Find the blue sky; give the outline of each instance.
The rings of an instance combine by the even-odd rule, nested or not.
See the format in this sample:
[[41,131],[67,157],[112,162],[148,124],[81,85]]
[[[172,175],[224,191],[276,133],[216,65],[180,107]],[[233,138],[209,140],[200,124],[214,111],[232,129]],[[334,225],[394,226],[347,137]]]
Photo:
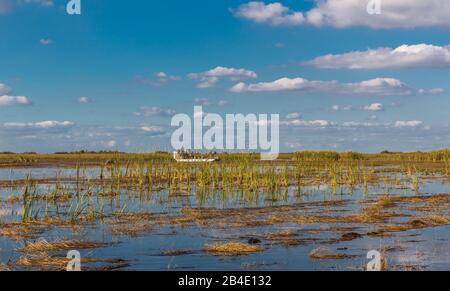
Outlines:
[[[339,10],[333,10],[335,0],[326,0],[322,6],[314,1],[249,2],[234,0],[158,1],[82,0],[82,15],[67,15],[65,8],[67,0],[0,0],[0,151],[33,151],[46,152],[87,149],[113,149],[132,151],[170,150],[170,116],[176,113],[192,113],[194,104],[203,104],[206,112],[229,113],[279,113],[282,119],[281,146],[283,151],[312,149],[347,150],[374,152],[386,149],[408,151],[448,148],[450,139],[449,94],[450,42],[450,10],[446,1],[434,1],[425,11],[418,0],[399,0],[396,7],[386,2],[381,15],[367,15],[364,2],[359,11],[340,6]],[[241,82],[241,90],[229,90]],[[397,14],[403,16],[398,20],[388,18]],[[324,17],[317,21],[317,12]],[[405,45],[404,51],[394,50]]]

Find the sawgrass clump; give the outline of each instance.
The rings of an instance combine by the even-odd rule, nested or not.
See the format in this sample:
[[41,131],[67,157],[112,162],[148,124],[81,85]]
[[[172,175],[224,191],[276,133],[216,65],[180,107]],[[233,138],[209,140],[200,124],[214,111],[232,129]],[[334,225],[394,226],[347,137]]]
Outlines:
[[237,242],[229,242],[227,243],[219,243],[205,246],[204,249],[207,253],[210,253],[214,255],[227,256],[232,256],[247,255],[249,254],[263,252],[264,250],[263,246],[253,245]]

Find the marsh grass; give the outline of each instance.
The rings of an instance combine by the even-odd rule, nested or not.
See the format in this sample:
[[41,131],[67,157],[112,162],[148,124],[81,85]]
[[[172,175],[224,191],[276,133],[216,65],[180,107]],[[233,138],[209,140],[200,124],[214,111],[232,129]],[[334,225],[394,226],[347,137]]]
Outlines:
[[30,242],[26,243],[24,247],[20,249],[21,252],[26,253],[36,253],[54,251],[59,251],[76,249],[80,250],[85,249],[93,249],[100,248],[108,246],[108,244],[97,242],[70,241],[63,241],[49,242],[42,240],[35,242]]
[[[13,265],[14,267],[18,267],[30,270],[49,271],[66,271],[68,263],[69,265],[70,260],[65,257],[54,255],[50,255],[46,252],[37,252],[39,253],[28,254],[21,256]],[[109,259],[109,260],[90,258],[81,258],[82,270],[91,271],[103,271],[116,270],[128,267],[129,265],[125,261],[116,259]],[[102,265],[99,267],[91,267],[95,265]]]
[[16,240],[29,239],[35,238],[37,236],[42,232],[42,229],[38,229],[24,225],[20,224],[21,225],[14,223],[9,223],[5,224],[0,224],[0,237],[8,237],[8,238]]
[[111,226],[111,231],[112,235],[117,236],[135,237],[144,235],[148,233],[152,230],[152,225],[148,223],[137,223],[133,224],[126,224],[122,225],[120,224]]
[[205,252],[210,253],[214,255],[225,256],[234,256],[247,255],[253,253],[263,252],[265,250],[262,246],[246,244],[238,242],[230,242],[226,243],[219,243],[205,246],[204,249]]
[[10,269],[6,264],[0,263],[0,272],[10,271]]
[[[350,153],[312,152],[282,155],[282,160],[269,163],[259,161],[257,155],[223,155],[220,162],[209,164],[187,164],[175,163],[168,154],[131,155],[116,153],[93,154],[32,155],[23,159],[28,165],[58,164],[70,168],[73,178],[58,173],[55,178],[34,179],[29,176],[23,181],[8,182],[18,192],[1,202],[22,205],[22,216],[15,223],[0,223],[0,236],[18,240],[31,240],[41,236],[48,230],[68,229],[80,231],[86,228],[108,230],[115,238],[145,236],[162,225],[173,229],[195,227],[205,229],[236,230],[266,227],[276,231],[252,236],[267,243],[265,247],[276,243],[287,247],[301,244],[322,243],[332,244],[341,241],[348,241],[369,235],[382,236],[404,231],[450,225],[450,194],[418,195],[422,183],[429,179],[445,179],[450,176],[450,150],[427,153],[386,153],[374,155]],[[109,246],[88,242],[58,241],[53,243],[41,242],[28,243],[22,248],[23,264],[33,266],[33,255],[70,249],[96,248]],[[231,242],[204,246],[204,252],[215,255],[230,256],[262,252],[264,248],[258,245]],[[318,189],[326,194],[329,201],[308,202],[311,189]],[[0,155],[0,166],[12,167],[19,162],[16,155]],[[316,229],[316,233],[328,238],[305,237],[307,224]],[[168,212],[154,213],[148,209],[148,205],[156,205]],[[352,195],[354,190],[366,193],[356,201]],[[50,268],[53,260],[64,259],[45,255]],[[396,196],[398,188],[405,190],[408,196]],[[381,193],[375,199],[371,189],[378,189]],[[239,240],[246,238],[241,235],[224,239]],[[88,171],[93,166],[99,168],[95,175]],[[167,256],[177,256],[177,250],[167,252]],[[288,224],[294,230],[283,231]],[[324,257],[318,251],[313,257]],[[176,212],[169,209],[176,204]],[[352,226],[362,230],[353,231]]]

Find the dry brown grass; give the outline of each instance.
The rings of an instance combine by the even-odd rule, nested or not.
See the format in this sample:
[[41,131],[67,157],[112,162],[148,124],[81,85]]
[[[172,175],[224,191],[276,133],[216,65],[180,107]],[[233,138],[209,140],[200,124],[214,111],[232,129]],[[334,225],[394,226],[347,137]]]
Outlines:
[[[22,268],[30,270],[51,271],[66,271],[68,265],[70,261],[70,259],[64,257],[56,256],[51,256],[45,252],[40,252],[33,254],[27,254],[21,257],[15,262],[14,267]],[[97,271],[109,270],[113,270],[123,268],[128,266],[125,261],[119,260],[105,260],[90,258],[81,258],[80,262],[82,266],[82,270]],[[83,267],[83,265],[90,264],[99,264],[107,264],[99,268],[90,267]]]
[[377,205],[384,208],[388,208],[393,207],[396,205],[395,202],[395,198],[389,195],[385,195],[378,198]]
[[375,205],[373,205],[363,209],[358,213],[347,215],[338,216],[336,215],[332,216],[320,215],[321,216],[314,215],[310,216],[306,215],[288,214],[275,214],[270,217],[269,221],[273,224],[291,222],[289,223],[307,224],[330,223],[353,223],[370,224],[383,222],[389,219],[389,218],[397,216],[397,214],[384,211],[379,207]]
[[413,204],[423,203],[436,204],[445,204],[449,205],[450,203],[450,194],[436,194],[438,195],[427,196],[423,196],[403,197],[399,197],[391,198],[396,202],[406,203]]
[[295,231],[291,230],[284,230],[286,231],[282,231],[270,233],[263,235],[264,238],[269,239],[289,238],[295,237],[299,234]]
[[66,269],[67,265],[71,260],[63,257],[50,257],[47,253],[41,252],[43,253],[38,253],[31,255],[21,256],[18,261],[14,262],[16,267],[31,269],[45,270],[54,271],[62,271]]
[[14,240],[31,239],[36,237],[42,230],[42,229],[35,228],[25,225],[17,223],[10,223],[6,224],[0,224],[0,237],[7,237]]
[[9,271],[10,271],[9,267],[6,265],[2,263],[0,263],[0,272]]
[[77,249],[79,250],[84,249],[90,249],[101,248],[107,246],[108,244],[96,242],[69,241],[63,241],[53,242],[51,243],[43,240],[37,242],[27,243],[21,250],[21,252],[28,253],[39,253],[53,251],[57,251]]
[[383,236],[389,233],[403,232],[405,231],[443,226],[450,225],[450,218],[446,216],[438,215],[429,215],[429,216],[410,219],[407,223],[401,224],[386,225],[379,228],[378,230],[371,233],[368,235],[375,236]]
[[412,227],[418,228],[433,227],[448,225],[450,225],[450,217],[448,217],[440,215],[431,215],[429,216],[416,218],[409,221],[408,224]]
[[204,249],[207,252],[215,255],[226,256],[234,256],[245,255],[253,253],[263,252],[264,248],[260,246],[241,243],[235,242],[230,242],[226,243],[209,245],[206,245]]

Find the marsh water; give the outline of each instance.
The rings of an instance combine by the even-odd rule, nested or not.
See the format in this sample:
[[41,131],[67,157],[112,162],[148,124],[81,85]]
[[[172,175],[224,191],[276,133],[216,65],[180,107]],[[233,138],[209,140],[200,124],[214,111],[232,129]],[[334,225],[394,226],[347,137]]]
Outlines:
[[[21,249],[31,242],[85,241],[106,243],[100,247],[79,250],[83,258],[97,259],[100,263],[87,263],[87,268],[103,266],[107,260],[122,262],[116,269],[130,270],[363,270],[369,261],[366,254],[375,249],[384,255],[391,270],[450,270],[450,225],[435,225],[428,227],[413,228],[381,235],[369,235],[384,225],[402,222],[417,216],[426,216],[433,212],[449,215],[447,205],[438,205],[436,210],[420,209],[420,205],[398,204],[393,211],[402,215],[393,215],[389,222],[374,223],[309,221],[304,222],[283,221],[284,215],[300,215],[333,217],[358,213],[363,206],[387,194],[396,197],[429,197],[434,195],[450,193],[449,179],[443,178],[420,179],[420,189],[412,190],[411,185],[399,173],[399,179],[404,180],[401,187],[379,183],[370,185],[365,189],[361,186],[352,187],[341,185],[334,189],[328,184],[318,183],[297,188],[292,186],[273,193],[266,191],[226,191],[218,189],[200,190],[193,186],[188,190],[174,192],[163,188],[149,189],[145,187],[104,185],[97,183],[92,186],[80,185],[76,182],[77,170],[52,167],[0,169],[0,181],[13,182],[32,178],[36,180],[31,190],[35,196],[51,193],[57,187],[68,193],[77,193],[77,197],[54,203],[37,202],[31,211],[35,217],[56,217],[79,207],[83,209],[80,213],[92,209],[92,213],[104,213],[103,218],[83,220],[75,225],[56,224],[40,225],[34,235],[0,235],[0,262],[8,270],[39,269],[39,266],[29,266],[14,264],[26,255]],[[3,228],[12,223],[19,223],[23,218],[23,197],[26,185],[4,185],[0,190],[0,222]],[[248,243],[252,241],[262,247],[264,251],[236,255],[218,254],[205,251],[205,246],[230,242]],[[93,167],[82,170],[85,181],[98,177],[100,169]],[[311,252],[317,249],[341,256],[318,259],[310,256]],[[156,216],[131,220],[132,214],[146,214]],[[67,250],[57,250],[50,255],[65,257]],[[198,211],[186,220],[186,209]],[[113,191],[118,193],[112,197],[104,194]],[[122,215],[128,218],[119,219]]]

